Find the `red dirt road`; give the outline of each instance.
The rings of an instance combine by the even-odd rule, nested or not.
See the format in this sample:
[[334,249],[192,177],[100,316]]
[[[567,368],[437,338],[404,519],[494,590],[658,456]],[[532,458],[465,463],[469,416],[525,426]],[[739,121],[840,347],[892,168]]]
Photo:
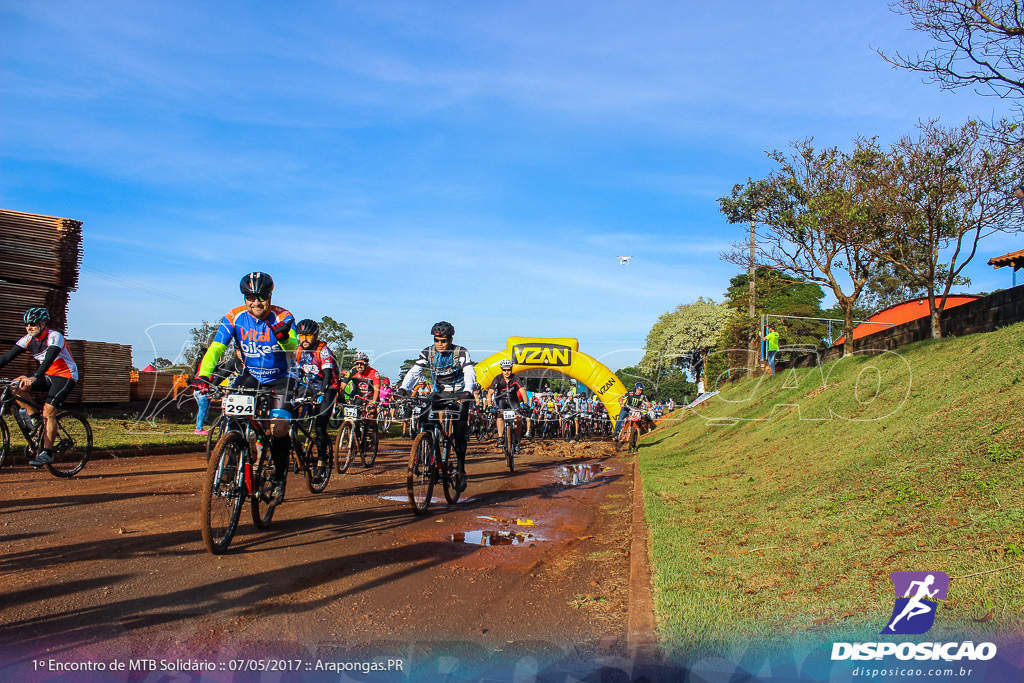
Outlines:
[[[399,665],[401,680],[510,680],[538,673],[549,680],[578,679],[609,666],[632,678],[626,654],[632,509],[633,459],[614,454],[608,441],[579,444],[532,443],[510,475],[494,446],[471,443],[468,489],[456,506],[445,505],[439,486],[429,515],[415,517],[405,498],[405,465],[410,441],[384,441],[375,467],[334,476],[324,494],[310,495],[302,478],[291,474],[287,497],[267,531],[255,530],[244,509],[241,526],[226,556],[208,555],[198,532],[199,491],[204,462],[203,454],[168,455],[93,461],[73,480],[61,480],[21,464],[0,471],[4,499],[0,503],[0,680],[283,680],[393,679]],[[579,463],[600,464],[595,480],[576,486],[560,484],[557,467]],[[516,545],[483,545],[478,541],[497,531]],[[351,669],[374,662],[392,671],[361,673]],[[114,660],[137,671],[109,672]],[[82,672],[103,665],[105,675]],[[237,668],[260,670],[238,675]]]

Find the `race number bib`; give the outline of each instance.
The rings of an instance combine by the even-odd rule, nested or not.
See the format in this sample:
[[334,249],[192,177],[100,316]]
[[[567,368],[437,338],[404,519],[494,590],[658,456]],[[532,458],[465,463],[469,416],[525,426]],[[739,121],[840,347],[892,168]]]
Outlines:
[[503,420],[514,420],[516,416],[516,412],[513,410],[503,410]]
[[255,410],[255,397],[251,395],[246,395],[232,394],[224,397],[222,404],[224,414],[231,417],[250,416],[254,414]]
[[358,418],[358,408],[351,406],[346,406],[343,410],[343,414],[345,419],[349,419],[354,420]]

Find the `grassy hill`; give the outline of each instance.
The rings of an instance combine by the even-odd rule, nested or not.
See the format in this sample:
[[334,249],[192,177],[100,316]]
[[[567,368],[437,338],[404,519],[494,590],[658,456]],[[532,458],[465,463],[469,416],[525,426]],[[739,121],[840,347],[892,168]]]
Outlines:
[[819,368],[780,371],[777,375],[727,385],[698,412],[687,411],[643,439],[639,453],[648,526],[659,636],[669,654],[688,657],[733,652],[738,648],[844,640],[877,641],[893,610],[894,590],[888,575],[895,571],[944,571],[951,578],[948,598],[940,606],[933,629],[921,640],[964,639],[1020,642],[1024,628],[1024,323],[986,334],[920,342],[889,353],[853,356]]

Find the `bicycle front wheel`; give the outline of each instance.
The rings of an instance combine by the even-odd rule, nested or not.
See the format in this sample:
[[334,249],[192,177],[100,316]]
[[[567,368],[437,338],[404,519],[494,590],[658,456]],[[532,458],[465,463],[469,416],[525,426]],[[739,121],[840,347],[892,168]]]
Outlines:
[[335,456],[337,460],[337,470],[339,474],[345,473],[353,460],[358,446],[355,434],[354,423],[347,421],[342,424],[338,434],[335,450]]
[[380,416],[381,431],[387,432],[393,420],[392,414],[392,410],[389,406],[381,409]]
[[514,432],[515,427],[506,420],[504,433],[503,446],[506,464],[510,472],[514,472],[514,459],[516,444],[516,440]]
[[235,533],[246,494],[244,477],[240,471],[248,446],[241,434],[234,432],[225,435],[217,443],[204,475],[204,483],[200,494],[201,500],[200,523],[204,545],[211,554],[219,555],[226,551]]
[[628,437],[629,451],[631,453],[636,453],[638,450],[638,446],[639,428],[634,426],[630,431],[629,438]]
[[209,462],[212,454],[213,448],[219,441],[225,430],[226,421],[222,413],[214,421],[208,431],[206,443],[206,461]]
[[441,449],[442,451],[441,456],[442,460],[445,464],[443,468],[442,480],[445,499],[450,504],[455,504],[460,497],[461,491],[457,484],[457,465],[455,453],[450,442],[446,441],[442,441]]
[[49,471],[55,476],[63,478],[71,477],[83,469],[87,462],[90,454],[93,442],[91,427],[85,418],[71,413],[63,412],[57,415],[57,436],[49,452],[53,458],[53,462],[46,465]]
[[256,457],[252,475],[254,490],[250,498],[251,515],[253,523],[258,529],[266,529],[270,524],[274,513],[276,509],[276,505],[270,503],[273,498],[273,478],[274,466],[268,447],[264,447],[261,453]]
[[434,456],[432,435],[424,431],[415,438],[411,450],[407,474],[407,491],[410,504],[416,514],[424,514],[428,509],[438,474]]
[[320,493],[324,491],[330,479],[332,467],[329,457],[329,453],[320,453],[314,439],[307,440],[304,456],[307,485],[311,493]]
[[10,433],[7,423],[4,419],[0,418],[0,468],[4,465],[11,452]]

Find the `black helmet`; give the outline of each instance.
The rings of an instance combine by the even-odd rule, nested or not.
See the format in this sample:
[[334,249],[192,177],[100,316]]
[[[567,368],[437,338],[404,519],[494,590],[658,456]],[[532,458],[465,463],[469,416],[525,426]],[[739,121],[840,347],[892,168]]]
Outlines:
[[643,383],[638,381],[634,385],[634,390],[639,389],[639,390],[643,390],[644,389],[644,385]]
[[50,317],[48,312],[45,308],[39,307],[34,307],[29,309],[24,313],[23,318],[24,324],[38,324],[49,320]]
[[436,336],[453,337],[455,332],[455,329],[452,324],[446,321],[442,321],[434,324],[431,330],[432,335]]
[[248,274],[241,279],[240,286],[241,293],[245,296],[268,296],[273,293],[274,283],[270,275],[257,271]]
[[296,324],[296,332],[299,334],[311,335],[315,336],[318,335],[319,329],[319,324],[315,321],[311,319],[303,319]]

